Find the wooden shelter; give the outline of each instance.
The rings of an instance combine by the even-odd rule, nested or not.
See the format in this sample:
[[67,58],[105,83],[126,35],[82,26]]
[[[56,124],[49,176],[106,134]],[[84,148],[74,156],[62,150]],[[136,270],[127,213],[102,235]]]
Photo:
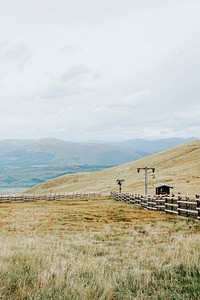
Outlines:
[[170,194],[170,189],[173,189],[173,187],[167,184],[163,183],[158,183],[154,185],[155,189],[155,194],[158,195],[163,195]]

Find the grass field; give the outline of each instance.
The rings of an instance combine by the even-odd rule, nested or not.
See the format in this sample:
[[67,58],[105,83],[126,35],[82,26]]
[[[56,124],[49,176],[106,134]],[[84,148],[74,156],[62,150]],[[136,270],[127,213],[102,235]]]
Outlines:
[[103,299],[107,300],[146,299],[192,299],[200,299],[200,222],[170,215],[159,212],[147,211],[135,206],[116,202],[108,197],[102,197],[94,199],[82,199],[48,202],[16,203],[0,204],[0,299],[11,300],[79,299],[88,300]]

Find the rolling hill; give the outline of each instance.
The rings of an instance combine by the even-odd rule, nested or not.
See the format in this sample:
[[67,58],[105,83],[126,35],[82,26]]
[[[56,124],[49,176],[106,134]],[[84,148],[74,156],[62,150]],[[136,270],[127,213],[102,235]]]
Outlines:
[[169,148],[173,145],[181,144],[195,138],[182,139],[178,138],[158,140],[153,141],[140,139],[136,139],[118,143],[80,143],[70,142],[49,138],[44,139],[8,140],[0,140],[0,193],[16,193],[20,189],[26,189],[43,182],[63,175],[84,172],[91,172],[101,170],[124,163],[132,161]]
[[196,138],[189,138],[187,139],[179,138],[156,140],[148,140],[138,139],[117,143],[80,143],[64,141],[50,138],[45,139],[9,140],[4,140],[0,141],[0,169],[8,167],[22,168],[44,166],[78,165],[82,164],[95,165],[117,165],[138,159],[151,154],[165,150],[177,145],[185,143]]
[[138,151],[131,147],[124,147],[120,145],[113,145],[96,143],[81,143],[69,142],[56,139],[39,139],[37,140],[8,140],[0,141],[0,168],[11,167],[18,167],[22,168],[38,166],[47,166],[74,165],[85,164],[96,165],[114,165],[137,159],[150,154],[142,150]]
[[40,184],[28,190],[27,192],[32,193],[64,192],[83,191],[99,191],[105,194],[107,194],[114,190],[119,189],[116,183],[116,179],[124,179],[125,181],[122,186],[122,191],[136,193],[144,193],[144,172],[137,173],[137,168],[146,166],[151,167],[155,167],[156,171],[154,175],[149,172],[149,193],[154,194],[154,184],[160,182],[164,182],[173,186],[174,186],[173,193],[179,193],[200,194],[200,139],[159,153],[143,158],[136,161],[130,162],[111,168],[97,172],[89,173],[83,173],[71,175],[66,175],[53,180],[50,180],[45,183]]

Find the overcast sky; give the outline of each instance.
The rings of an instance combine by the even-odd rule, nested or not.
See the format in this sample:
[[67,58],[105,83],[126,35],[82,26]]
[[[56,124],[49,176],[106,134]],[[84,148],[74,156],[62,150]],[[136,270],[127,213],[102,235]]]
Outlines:
[[0,0],[0,139],[15,138],[37,138],[52,137],[72,141],[112,141],[139,138],[157,139],[158,138],[200,136],[200,16],[200,0],[194,0],[4,0]]

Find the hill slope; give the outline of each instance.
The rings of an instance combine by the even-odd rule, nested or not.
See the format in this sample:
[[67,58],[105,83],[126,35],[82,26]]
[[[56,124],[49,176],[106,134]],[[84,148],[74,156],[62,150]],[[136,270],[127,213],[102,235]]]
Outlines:
[[49,138],[43,138],[45,139],[5,140],[0,141],[0,187],[1,193],[16,193],[18,189],[27,189],[39,183],[67,174],[98,171],[138,159],[165,150],[169,149],[171,145],[176,146],[196,138],[177,138],[157,140],[152,141],[150,140],[136,139],[118,143],[80,143],[70,142]]
[[112,190],[117,190],[118,188],[116,183],[116,179],[121,178],[125,179],[121,191],[137,193],[144,193],[144,172],[137,173],[137,167],[143,167],[147,166],[156,168],[155,178],[153,178],[153,174],[149,174],[149,193],[154,193],[154,189],[153,185],[158,182],[164,182],[174,186],[174,193],[182,192],[181,193],[200,194],[200,140],[197,140],[190,143],[173,148],[164,152],[140,159],[136,161],[123,164],[119,166],[98,172],[88,173],[82,173],[74,175],[66,175],[36,186],[27,191],[33,193],[61,192],[84,191],[99,191],[103,193],[108,193]]

